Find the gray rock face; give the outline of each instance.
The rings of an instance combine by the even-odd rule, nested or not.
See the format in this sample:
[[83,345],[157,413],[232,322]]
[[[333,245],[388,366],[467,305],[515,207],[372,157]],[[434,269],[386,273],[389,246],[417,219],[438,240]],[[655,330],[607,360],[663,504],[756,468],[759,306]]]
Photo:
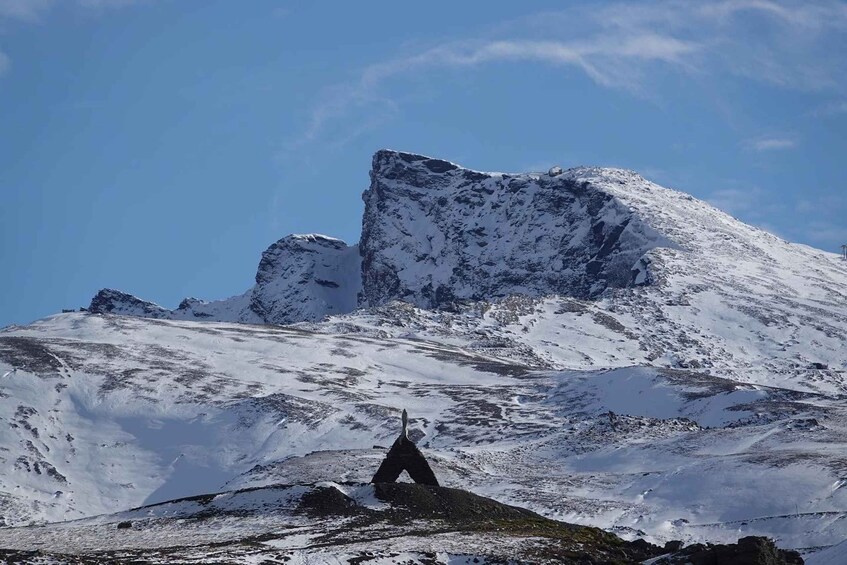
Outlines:
[[256,284],[251,293],[249,309],[266,323],[280,324],[319,319],[326,315],[350,312],[356,308],[360,281],[360,264],[357,246],[349,246],[340,240],[320,235],[288,236],[271,245],[262,255],[256,276]]
[[360,285],[359,278],[360,266],[357,246],[348,246],[342,241],[317,234],[288,236],[272,244],[262,255],[257,272],[255,286],[243,294],[223,300],[208,302],[193,298],[185,298],[174,311],[119,291],[104,288],[94,298],[89,307],[90,312],[185,320],[234,321],[248,323],[283,324],[305,321],[316,321],[329,314],[350,312],[355,308]]
[[140,299],[130,294],[118,290],[103,288],[93,298],[88,308],[89,312],[124,315],[153,318],[166,318],[170,317],[170,311],[154,303]]
[[[92,301],[91,311],[151,317],[279,324],[318,320],[328,315],[349,313],[359,306],[375,307],[397,299],[424,308],[449,308],[461,301],[484,301],[515,295],[534,297],[552,295],[594,300],[610,289],[662,284],[673,250],[704,250],[704,257],[756,257],[769,249],[758,234],[705,203],[684,194],[654,185],[633,172],[618,169],[553,167],[546,173],[504,174],[473,171],[443,160],[383,149],[374,155],[369,188],[362,194],[365,204],[360,245],[352,246],[323,235],[288,235],[264,251],[256,277],[256,285],[240,296],[213,302],[187,298],[173,311],[118,291],[104,290]],[[716,226],[732,233],[716,243],[723,245],[717,255],[707,248],[716,242],[707,236]]]
[[777,548],[773,541],[767,538],[758,536],[748,536],[739,539],[736,544],[695,544],[673,554],[655,561],[655,565],[710,565],[714,564],[727,565],[803,565],[804,561],[798,552]]
[[592,299],[608,288],[650,283],[647,251],[670,243],[602,185],[581,180],[584,169],[556,170],[546,174],[517,174],[483,173],[462,168],[448,162],[407,153],[383,150],[374,155],[370,188],[364,193],[365,209],[360,250],[362,258],[363,305],[375,306],[396,298],[426,308],[438,308],[457,300],[483,300],[517,294],[534,296],[552,294]]

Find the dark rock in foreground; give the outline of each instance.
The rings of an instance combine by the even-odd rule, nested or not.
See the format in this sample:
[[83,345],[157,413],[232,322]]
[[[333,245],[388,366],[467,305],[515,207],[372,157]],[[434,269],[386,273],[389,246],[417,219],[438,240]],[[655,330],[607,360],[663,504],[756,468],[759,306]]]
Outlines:
[[763,537],[750,536],[739,539],[736,544],[724,544],[714,545],[694,544],[672,555],[655,562],[655,565],[687,564],[694,565],[802,565],[804,562],[798,552],[778,549],[772,540]]
[[[598,528],[570,524],[549,519],[526,509],[508,505],[460,489],[409,483],[379,483],[373,485],[375,498],[387,505],[386,509],[377,511],[358,506],[354,500],[331,486],[318,486],[302,497],[299,510],[308,514],[328,519],[335,516],[348,518],[348,529],[338,536],[346,542],[351,538],[374,527],[393,527],[405,531],[405,535],[429,536],[450,533],[459,533],[483,540],[492,534],[503,541],[503,547],[465,548],[468,553],[478,552],[488,559],[503,560],[517,559],[521,562],[539,563],[620,564],[637,563],[664,553],[664,549],[641,540],[629,542]],[[509,545],[509,539],[533,540],[522,549]]]

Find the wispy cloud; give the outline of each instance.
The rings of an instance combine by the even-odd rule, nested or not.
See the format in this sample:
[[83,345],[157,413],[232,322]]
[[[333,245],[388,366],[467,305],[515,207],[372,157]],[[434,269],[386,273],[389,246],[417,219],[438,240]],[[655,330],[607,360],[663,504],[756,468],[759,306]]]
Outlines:
[[838,115],[847,114],[847,100],[837,100],[822,105],[813,111],[812,115],[819,117],[837,116]]
[[[819,248],[832,251],[842,244],[847,242],[847,227],[841,219],[847,210],[847,202],[839,193],[833,194],[826,192],[801,198],[792,203],[783,198],[775,199],[768,191],[756,186],[746,186],[739,181],[727,180],[725,187],[713,191],[707,199],[709,203],[752,225],[762,228],[784,239],[795,241],[804,241]],[[775,226],[773,219],[790,215],[791,222],[778,222],[780,227]]]
[[806,229],[806,235],[812,241],[818,244],[821,248],[834,251],[838,249],[840,245],[847,243],[847,229],[844,225],[833,222],[823,221],[814,221],[809,224]]
[[755,12],[771,17],[788,25],[806,30],[819,30],[827,27],[847,25],[847,6],[838,1],[824,2],[780,1],[772,0],[725,0],[717,2],[704,3],[697,8],[704,16],[711,17],[726,21],[740,13],[747,12]]
[[605,26],[619,29],[660,28],[681,37],[699,38],[706,47],[706,56],[700,61],[703,72],[720,73],[727,72],[793,89],[814,90],[839,87],[834,70],[844,70],[843,57],[833,57],[833,52],[838,52],[841,34],[847,31],[847,5],[837,0],[806,2],[794,0],[728,0],[700,3],[671,0],[632,6],[610,5],[602,15],[609,21]]
[[117,8],[140,3],[145,0],[77,0],[78,4],[83,7],[100,9],[105,8]]
[[807,195],[805,190],[801,198],[797,200],[793,209],[795,216],[793,217],[795,228],[804,241],[808,241],[823,249],[832,250],[837,250],[840,245],[847,243],[847,225],[843,220],[847,212],[847,201],[839,190],[825,190],[816,194]]
[[[712,191],[707,198],[708,202],[718,208],[753,225],[762,226],[766,224],[768,220],[782,213],[787,209],[784,202],[780,200],[774,200],[767,191],[758,186],[751,186],[739,181],[727,180],[724,187]],[[773,232],[772,228],[767,230]]]
[[[642,96],[649,95],[652,73],[660,69],[696,76],[730,74],[797,90],[842,89],[847,73],[845,59],[832,50],[847,29],[847,4],[836,1],[809,3],[790,0],[727,0],[705,4],[678,0],[663,0],[641,4],[619,3],[580,5],[558,12],[529,15],[500,25],[494,32],[482,32],[474,39],[450,40],[362,68],[355,80],[326,89],[313,109],[306,128],[291,146],[307,144],[325,136],[331,125],[359,114],[363,122],[381,122],[363,114],[378,112],[387,120],[400,106],[387,92],[392,84],[405,78],[443,69],[474,69],[495,63],[512,62],[576,69],[602,87],[626,90]],[[757,150],[787,149],[795,144],[790,139],[761,139]],[[756,28],[755,41],[751,40],[750,28]]]
[[744,144],[748,149],[760,152],[791,149],[797,146],[797,141],[793,138],[782,136],[767,136],[748,140]]
[[783,200],[773,198],[771,193],[757,186],[746,186],[738,181],[726,180],[729,186],[715,190],[708,196],[707,201],[714,206],[750,225],[757,227],[785,240],[809,239],[810,235],[798,229],[785,231],[784,226],[778,227],[772,220],[789,212],[789,208]]
[[28,22],[38,22],[53,8],[62,4],[74,4],[79,7],[89,9],[100,9],[117,8],[140,3],[147,0],[74,0],[23,0],[0,0],[0,17]]
[[757,187],[743,188],[730,187],[726,188],[718,189],[712,192],[707,199],[710,204],[734,216],[739,217],[743,216],[759,207],[764,200],[765,194],[763,190]]
[[687,65],[686,56],[699,48],[696,44],[657,34],[647,32],[624,38],[595,38],[590,41],[555,41],[513,40],[452,42],[436,46],[415,54],[371,65],[363,69],[355,83],[334,86],[323,95],[322,101],[313,109],[307,129],[292,145],[296,146],[315,141],[323,132],[329,122],[342,118],[352,111],[363,111],[377,108],[381,117],[367,116],[364,121],[380,124],[398,111],[398,104],[381,91],[381,87],[394,78],[421,71],[451,68],[473,68],[489,63],[508,61],[542,63],[554,66],[567,66],[579,69],[602,86],[638,89],[640,65],[647,63],[661,63],[683,67]]
[[698,49],[697,44],[658,34],[645,32],[622,38],[596,38],[580,41],[555,41],[505,40],[486,42],[473,42],[445,44],[416,55],[369,67],[362,74],[361,86],[372,87],[391,76],[427,67],[472,67],[498,61],[540,62],[554,65],[573,66],[579,68],[598,83],[605,86],[632,86],[626,76],[620,77],[613,71],[622,71],[628,62],[661,62],[679,65],[685,65],[686,56]]
[[55,0],[0,0],[0,18],[5,18],[33,22],[38,21],[54,4]]
[[[60,5],[59,0],[0,0],[0,23],[6,20],[35,24],[43,21],[53,8]],[[147,2],[153,0],[74,0],[63,0],[64,3],[86,10],[102,10],[122,7]],[[0,77],[8,72],[11,67],[11,59],[0,50]]]

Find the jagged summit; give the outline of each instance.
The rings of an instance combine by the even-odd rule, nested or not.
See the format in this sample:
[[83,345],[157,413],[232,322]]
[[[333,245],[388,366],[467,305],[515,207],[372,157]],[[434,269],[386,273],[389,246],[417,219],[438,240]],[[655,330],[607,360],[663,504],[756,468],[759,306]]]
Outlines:
[[[627,176],[634,179],[646,180],[641,174],[634,170],[617,167],[605,167],[585,165],[581,165],[565,168],[554,166],[546,171],[527,171],[509,172],[487,171],[473,169],[451,161],[423,154],[386,148],[375,151],[372,161],[372,174],[383,176],[389,176],[391,170],[400,167],[396,170],[418,168],[437,174],[458,170],[458,174],[474,173],[487,176],[518,176],[529,175],[558,176],[562,174],[571,174],[588,173],[604,175],[616,175]],[[657,187],[666,190],[673,190],[663,187]]]
[[97,313],[107,313],[165,319],[231,321],[247,323],[283,324],[309,320],[317,320],[328,314],[351,312],[355,307],[360,284],[357,246],[349,246],[343,241],[319,234],[299,234],[287,236],[270,245],[262,254],[257,270],[254,287],[243,294],[228,299],[208,302],[193,298],[185,298],[174,311],[123,292],[111,289],[102,289],[92,300],[88,310]]
[[[362,193],[365,206],[360,244],[351,246],[340,240],[319,234],[289,235],[264,251],[256,275],[256,285],[244,294],[219,302],[186,299],[172,311],[116,290],[102,290],[91,303],[91,311],[160,318],[193,319],[278,324],[320,320],[326,316],[348,313],[359,307],[375,307],[397,300],[423,308],[449,308],[464,301],[489,301],[516,295],[536,297],[555,295],[593,301],[615,290],[668,283],[683,276],[698,278],[700,284],[721,286],[720,278],[755,294],[764,274],[802,284],[812,266],[809,261],[828,264],[821,274],[828,282],[830,268],[840,269],[827,254],[789,243],[755,227],[749,226],[693,196],[654,184],[631,170],[598,167],[554,168],[545,173],[507,173],[474,171],[445,160],[382,148],[373,157],[369,188]],[[816,298],[831,298],[828,284],[816,286],[811,292]]]
[[629,188],[636,191],[650,192],[654,190],[672,192],[692,198],[685,193],[651,183],[636,171],[617,167],[605,167],[581,165],[564,169],[558,166],[551,167],[548,171],[504,172],[483,171],[469,168],[447,160],[416,153],[389,149],[380,149],[373,155],[371,177],[375,175],[384,178],[407,178],[410,170],[416,170],[428,175],[435,174],[445,174],[479,180],[490,177],[555,177],[563,175],[572,179],[594,178],[598,179],[604,177],[623,183],[623,188]]
[[[128,293],[114,289],[104,288],[95,295],[89,305],[88,310],[97,313],[106,313],[156,318],[168,317],[170,311],[152,302],[146,301]],[[187,298],[180,305],[180,309],[199,300]]]
[[251,293],[250,310],[266,323],[280,324],[319,319],[328,314],[345,313],[355,310],[360,284],[358,246],[349,246],[341,240],[317,234],[287,236],[274,243],[263,253],[256,275],[256,284]]
[[[648,263],[638,261],[652,248],[675,244],[609,192],[601,179],[606,174],[618,179],[626,178],[641,191],[648,183],[635,173],[612,169],[578,168],[554,175],[535,173],[515,174],[478,172],[448,162],[410,153],[382,150],[374,156],[370,188],[364,193],[365,207],[360,251],[362,256],[363,303],[372,307],[397,298],[426,308],[439,307],[457,300],[484,300],[516,294],[535,296],[557,294],[591,299],[610,287],[622,287],[650,282]],[[584,180],[591,175],[595,182]]]

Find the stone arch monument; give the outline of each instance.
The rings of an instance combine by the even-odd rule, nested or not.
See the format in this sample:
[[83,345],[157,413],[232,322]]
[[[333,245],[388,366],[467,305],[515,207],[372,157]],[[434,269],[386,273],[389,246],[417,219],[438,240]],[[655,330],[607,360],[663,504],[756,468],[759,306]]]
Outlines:
[[440,486],[426,459],[414,443],[408,437],[407,432],[408,416],[405,408],[402,413],[402,431],[391,447],[370,483],[394,483],[401,473],[405,470],[415,483],[434,486]]

